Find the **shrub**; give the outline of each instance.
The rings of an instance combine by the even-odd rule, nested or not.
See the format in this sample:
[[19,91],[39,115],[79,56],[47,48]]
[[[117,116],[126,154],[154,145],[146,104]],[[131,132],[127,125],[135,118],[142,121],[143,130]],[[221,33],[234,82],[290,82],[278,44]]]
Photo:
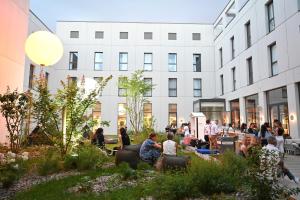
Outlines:
[[139,162],[137,168],[137,170],[150,170],[154,168],[149,164],[145,162]]
[[38,161],[37,166],[38,170],[38,174],[43,176],[59,172],[62,168],[60,164],[61,160],[60,157],[61,159],[60,155],[56,149],[52,148],[51,148],[46,151],[45,156]]
[[133,169],[130,167],[128,163],[122,162],[124,163],[122,163],[118,166],[118,170],[117,170],[122,176],[124,180],[133,179],[137,179],[137,172]]

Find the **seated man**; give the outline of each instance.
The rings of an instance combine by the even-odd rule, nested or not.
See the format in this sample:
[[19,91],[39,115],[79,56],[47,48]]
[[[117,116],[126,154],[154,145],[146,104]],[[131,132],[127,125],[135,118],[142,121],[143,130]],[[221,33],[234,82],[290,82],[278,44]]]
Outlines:
[[154,164],[160,156],[160,153],[161,145],[156,142],[157,140],[157,136],[155,133],[151,133],[149,136],[149,138],[144,141],[140,149],[139,155],[142,160],[149,163]]
[[163,143],[163,155],[170,156],[176,156],[177,150],[177,144],[174,140],[173,142],[174,134],[172,133],[168,133],[167,138],[168,139],[164,142]]

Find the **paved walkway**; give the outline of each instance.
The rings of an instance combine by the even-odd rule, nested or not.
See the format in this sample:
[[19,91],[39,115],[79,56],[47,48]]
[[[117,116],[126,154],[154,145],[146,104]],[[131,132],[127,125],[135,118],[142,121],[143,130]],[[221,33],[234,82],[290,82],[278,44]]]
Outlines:
[[[300,156],[286,155],[285,160],[285,165],[296,177],[300,177]],[[300,184],[296,185],[295,183],[291,181],[286,177],[285,176],[284,183],[290,186],[291,187],[296,187],[296,186],[300,187]],[[300,200],[300,194],[295,198],[298,200]]]

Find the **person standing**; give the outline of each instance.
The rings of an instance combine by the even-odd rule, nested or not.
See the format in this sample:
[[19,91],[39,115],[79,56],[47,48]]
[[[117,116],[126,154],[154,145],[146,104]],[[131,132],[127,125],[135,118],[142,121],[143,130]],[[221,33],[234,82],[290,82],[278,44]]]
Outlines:
[[211,126],[211,130],[209,139],[210,143],[210,148],[214,148],[217,149],[218,147],[217,142],[217,138],[219,133],[218,126],[218,121],[214,121],[216,122],[213,122]]
[[204,126],[204,139],[208,144],[209,142],[209,138],[211,134],[211,122],[209,118],[208,120],[207,118],[206,123]]

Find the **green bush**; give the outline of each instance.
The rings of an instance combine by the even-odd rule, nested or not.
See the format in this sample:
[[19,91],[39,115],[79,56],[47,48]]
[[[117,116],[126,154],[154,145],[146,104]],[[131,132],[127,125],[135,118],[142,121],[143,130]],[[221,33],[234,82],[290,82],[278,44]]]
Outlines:
[[60,162],[61,164],[61,159],[60,155],[56,149],[52,148],[51,148],[47,150],[43,158],[40,158],[40,159],[37,164],[38,172],[38,174],[43,176],[59,172],[62,168]]
[[137,168],[137,170],[150,170],[154,168],[149,164],[145,162],[139,162]]
[[67,169],[72,169],[85,170],[94,169],[101,165],[108,160],[107,156],[106,156],[100,151],[98,147],[96,147],[93,145],[85,145],[78,147],[79,148],[74,151],[74,154],[67,154],[64,160],[64,168]]
[[132,179],[137,179],[137,174],[136,170],[132,169],[129,165],[129,164],[124,162],[122,163],[118,166],[117,172],[121,174],[123,179],[125,180]]
[[0,166],[0,183],[1,183],[3,188],[8,188],[15,182],[26,172],[27,166],[27,162],[22,160],[23,159],[17,159],[16,162],[11,163],[3,165]]

